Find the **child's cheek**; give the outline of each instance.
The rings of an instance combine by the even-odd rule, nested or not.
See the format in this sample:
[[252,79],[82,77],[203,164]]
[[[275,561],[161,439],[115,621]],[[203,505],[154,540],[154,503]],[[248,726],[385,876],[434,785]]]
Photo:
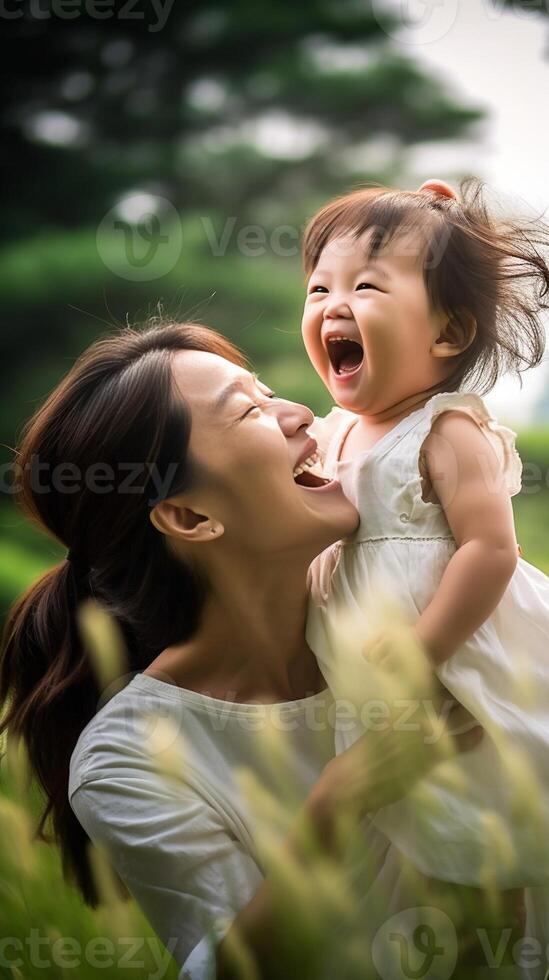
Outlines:
[[322,350],[321,331],[321,320],[319,326],[318,318],[306,313],[302,322],[302,336],[307,353],[310,359],[315,363],[317,362]]

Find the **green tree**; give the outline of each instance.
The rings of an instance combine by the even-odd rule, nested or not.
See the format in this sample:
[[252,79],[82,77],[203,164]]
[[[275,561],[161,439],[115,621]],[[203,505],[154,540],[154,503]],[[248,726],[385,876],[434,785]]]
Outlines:
[[[28,0],[13,8],[1,43],[2,63],[9,80],[5,110],[0,121],[2,162],[10,191],[1,232],[4,237],[25,236],[36,224],[66,227],[97,221],[118,194],[135,185],[161,190],[178,208],[216,209],[250,214],[261,200],[301,201],[308,186],[324,196],[341,187],[342,176],[379,176],[349,162],[354,147],[382,134],[400,145],[459,136],[480,114],[477,108],[460,106],[438,81],[398,52],[366,0],[306,0],[287,4],[276,0],[189,0],[182,3],[164,0],[163,12],[149,0],[119,4],[93,17],[93,0],[76,7],[78,15],[66,20],[60,0]],[[294,145],[287,153],[285,131]]]

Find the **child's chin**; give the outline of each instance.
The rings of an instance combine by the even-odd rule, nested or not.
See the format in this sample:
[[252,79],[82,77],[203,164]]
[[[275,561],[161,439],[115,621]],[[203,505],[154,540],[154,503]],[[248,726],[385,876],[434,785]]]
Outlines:
[[340,407],[352,411],[361,411],[365,398],[364,386],[362,385],[346,390],[345,386],[332,383],[328,386],[335,403]]

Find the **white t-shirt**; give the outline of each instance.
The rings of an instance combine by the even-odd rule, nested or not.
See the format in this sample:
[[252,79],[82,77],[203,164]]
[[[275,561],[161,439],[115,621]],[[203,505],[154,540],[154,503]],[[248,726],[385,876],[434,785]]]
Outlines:
[[[213,942],[225,932],[232,919],[254,894],[264,877],[254,842],[254,819],[261,819],[239,784],[239,771],[246,767],[276,796],[277,766],[262,748],[273,728],[282,733],[277,745],[287,752],[287,771],[296,784],[296,810],[334,752],[333,699],[328,690],[301,700],[262,705],[224,701],[190,691],[140,672],[102,707],[81,733],[71,758],[68,793],[71,807],[91,840],[107,848],[112,864],[177,962],[184,964],[193,949],[182,975],[202,979],[213,975]],[[173,779],[158,771],[156,759],[171,755],[180,771]],[[163,745],[168,752],[154,756]],[[288,828],[280,826],[281,836]]]

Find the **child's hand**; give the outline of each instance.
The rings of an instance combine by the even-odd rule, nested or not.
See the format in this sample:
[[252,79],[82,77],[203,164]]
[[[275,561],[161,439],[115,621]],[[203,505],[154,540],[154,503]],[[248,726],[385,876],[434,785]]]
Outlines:
[[386,631],[380,631],[368,640],[361,653],[366,661],[374,666],[393,672],[396,668],[399,657],[395,650],[395,638]]
[[362,655],[367,662],[389,673],[397,673],[402,669],[403,659],[414,652],[427,656],[427,652],[413,627],[402,625],[398,627],[388,627],[379,631],[369,638],[362,650]]

